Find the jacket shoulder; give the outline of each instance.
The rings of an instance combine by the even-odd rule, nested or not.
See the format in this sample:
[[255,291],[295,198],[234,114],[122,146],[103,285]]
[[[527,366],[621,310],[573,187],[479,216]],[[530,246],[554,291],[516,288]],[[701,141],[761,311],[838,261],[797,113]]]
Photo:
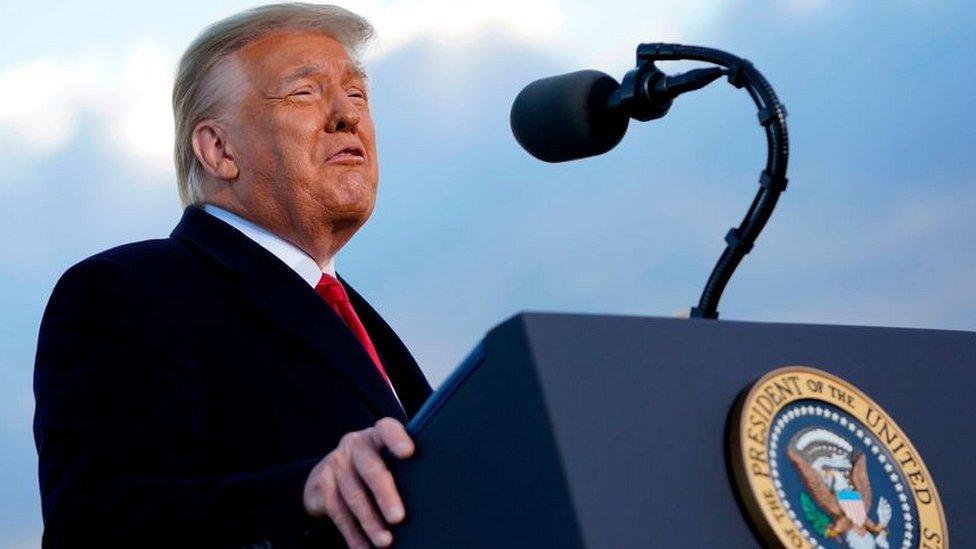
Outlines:
[[207,269],[207,263],[199,252],[178,239],[171,237],[129,243],[111,248],[87,257],[67,269],[58,282],[58,287],[74,281],[89,280],[101,280],[106,282],[119,283],[140,281],[154,287],[159,291],[165,292],[167,288],[180,286],[205,277],[201,277],[202,271]]
[[193,306],[203,300],[214,278],[207,275],[206,261],[193,249],[173,237],[126,244],[97,253],[73,265],[62,274],[51,293],[39,326],[37,354],[37,363],[41,365],[62,344],[76,333],[137,340],[161,353],[177,354],[193,322],[207,320],[200,315],[208,310]]
[[105,264],[111,264],[118,268],[138,273],[167,271],[175,268],[191,266],[200,262],[199,256],[184,243],[174,238],[170,237],[129,243],[111,248],[90,256],[73,266],[72,269],[89,268],[94,265]]
[[71,266],[59,278],[53,290],[45,311],[47,316],[53,309],[82,310],[92,307],[103,309],[127,309],[138,305],[149,311],[157,312],[177,307],[195,293],[196,287],[209,278],[206,274],[206,263],[200,254],[175,238],[163,238],[125,244],[92,255]]

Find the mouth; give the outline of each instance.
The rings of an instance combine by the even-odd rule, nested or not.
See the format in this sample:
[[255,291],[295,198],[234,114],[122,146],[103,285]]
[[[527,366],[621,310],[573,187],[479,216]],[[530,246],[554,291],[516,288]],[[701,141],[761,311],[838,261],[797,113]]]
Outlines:
[[359,164],[365,162],[365,152],[360,146],[347,146],[328,157],[326,161],[327,164],[342,163],[348,163]]

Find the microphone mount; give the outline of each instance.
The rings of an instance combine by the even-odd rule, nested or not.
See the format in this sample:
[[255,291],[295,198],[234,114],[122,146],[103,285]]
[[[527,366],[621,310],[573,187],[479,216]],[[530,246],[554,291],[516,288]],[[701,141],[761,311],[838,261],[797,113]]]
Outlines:
[[606,107],[611,111],[618,111],[634,119],[641,121],[648,121],[661,118],[667,114],[674,100],[678,95],[701,88],[724,75],[726,71],[720,68],[695,69],[686,73],[669,76],[658,69],[652,60],[640,64],[625,75],[617,91],[609,96]]
[[[767,160],[759,178],[760,186],[752,203],[739,226],[730,229],[725,237],[726,246],[703,289],[698,305],[690,309],[691,318],[717,319],[719,300],[733,273],[743,258],[752,248],[756,239],[766,224],[787,184],[786,171],[789,153],[785,106],[779,100],[765,77],[747,60],[717,49],[676,44],[650,43],[639,45],[637,49],[637,67],[625,75],[618,91],[609,97],[607,105],[611,110],[621,110],[634,119],[645,121],[662,117],[667,113],[673,99],[682,93],[701,88],[724,75],[734,87],[746,90],[757,106],[759,123],[764,127],[767,143]],[[706,62],[720,66],[693,70],[682,74],[667,76],[656,67],[655,61],[688,60]]]

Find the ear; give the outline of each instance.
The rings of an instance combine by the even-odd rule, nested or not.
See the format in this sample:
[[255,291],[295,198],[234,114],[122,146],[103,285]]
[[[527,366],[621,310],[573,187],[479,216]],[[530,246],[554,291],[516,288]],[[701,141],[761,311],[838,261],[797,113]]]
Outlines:
[[198,160],[208,175],[220,180],[228,181],[237,178],[239,171],[233,152],[226,138],[226,133],[223,127],[217,120],[208,119],[200,122],[194,127],[191,140],[193,149]]

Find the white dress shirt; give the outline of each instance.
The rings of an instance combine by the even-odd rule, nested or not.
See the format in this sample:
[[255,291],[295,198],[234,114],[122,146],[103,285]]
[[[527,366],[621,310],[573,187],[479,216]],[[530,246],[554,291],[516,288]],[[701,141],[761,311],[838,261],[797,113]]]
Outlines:
[[334,258],[331,258],[326,266],[320,269],[316,261],[299,248],[264,228],[257,225],[239,216],[212,204],[205,204],[203,210],[230,225],[267,250],[292,269],[313,288],[317,286],[323,273],[336,277]]

